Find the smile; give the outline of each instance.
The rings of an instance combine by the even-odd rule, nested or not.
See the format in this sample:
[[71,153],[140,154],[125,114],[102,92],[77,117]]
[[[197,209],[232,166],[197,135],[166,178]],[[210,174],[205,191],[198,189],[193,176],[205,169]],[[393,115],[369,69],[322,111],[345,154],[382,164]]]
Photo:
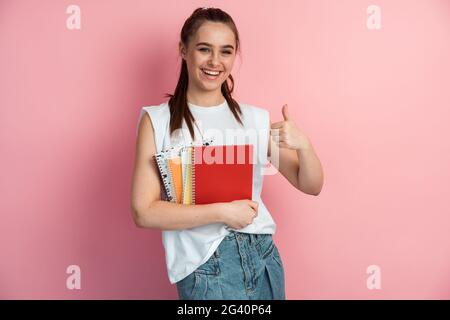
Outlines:
[[213,80],[218,78],[218,76],[224,71],[213,71],[206,69],[201,69],[202,73],[204,74],[207,79]]

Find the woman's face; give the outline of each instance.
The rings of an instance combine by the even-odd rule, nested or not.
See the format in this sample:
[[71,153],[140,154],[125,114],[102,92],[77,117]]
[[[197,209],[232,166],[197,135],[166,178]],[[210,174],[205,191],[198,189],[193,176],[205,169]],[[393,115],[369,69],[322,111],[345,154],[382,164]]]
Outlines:
[[180,42],[180,50],[182,57],[186,60],[189,77],[189,84],[193,85],[199,89],[210,91],[219,90],[222,84],[228,77],[232,69],[236,55],[236,43],[234,33],[226,24],[207,21],[201,25],[197,32],[190,40],[186,51]]

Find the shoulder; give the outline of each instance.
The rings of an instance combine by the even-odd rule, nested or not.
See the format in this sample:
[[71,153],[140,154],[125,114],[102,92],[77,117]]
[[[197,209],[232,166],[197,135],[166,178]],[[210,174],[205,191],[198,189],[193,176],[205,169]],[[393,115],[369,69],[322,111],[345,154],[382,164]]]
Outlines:
[[170,115],[170,109],[168,103],[168,101],[167,101],[158,105],[154,105],[144,106],[141,108],[141,115],[146,112],[151,116],[166,116]]
[[239,104],[244,115],[244,117],[249,118],[253,118],[257,123],[269,121],[270,117],[270,114],[268,110],[260,106],[254,105],[255,104],[242,103],[240,102]]
[[157,105],[143,106],[140,111],[139,120],[137,121],[140,121],[145,113],[147,113],[152,121],[154,126],[155,126],[159,125],[164,126],[165,122],[170,120],[170,109],[167,101]]
[[245,110],[249,112],[260,113],[268,113],[268,110],[260,106],[259,106],[252,104],[241,102],[239,102],[240,107],[244,110]]
[[170,110],[168,102],[164,102],[158,105],[153,105],[145,106],[141,107],[138,118],[136,129],[136,135],[138,132],[139,126],[144,115],[148,114],[151,121],[152,127],[153,125],[154,130],[160,130],[165,127],[166,123],[170,120]]

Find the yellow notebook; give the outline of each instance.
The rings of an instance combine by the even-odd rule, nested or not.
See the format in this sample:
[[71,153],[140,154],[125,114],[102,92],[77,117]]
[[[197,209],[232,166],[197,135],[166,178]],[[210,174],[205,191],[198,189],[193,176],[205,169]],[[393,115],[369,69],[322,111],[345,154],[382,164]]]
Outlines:
[[[172,202],[186,204],[194,204],[195,186],[193,186],[194,181],[192,157],[193,153],[193,146],[192,144],[188,146],[186,145],[179,149],[171,147],[154,155],[159,171],[161,180],[164,186],[164,190],[165,194],[163,199]],[[203,145],[207,146],[213,143],[213,139],[208,139],[203,141]]]
[[183,182],[182,203],[185,204],[192,204],[192,147],[185,147],[181,152],[182,162]]
[[182,192],[183,188],[182,183],[183,185],[182,174],[182,166],[181,159],[180,155],[175,157],[171,158],[168,159],[168,165],[170,172],[174,194],[174,202],[178,203],[182,203]]

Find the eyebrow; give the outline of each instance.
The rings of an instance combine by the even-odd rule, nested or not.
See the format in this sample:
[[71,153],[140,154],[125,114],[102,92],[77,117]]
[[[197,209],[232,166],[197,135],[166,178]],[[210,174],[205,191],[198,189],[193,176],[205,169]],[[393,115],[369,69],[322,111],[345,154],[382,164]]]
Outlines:
[[[195,45],[197,46],[204,45],[210,47],[212,47],[212,44],[205,42],[200,42]],[[223,48],[229,48],[234,49],[234,47],[233,46],[228,44],[229,45],[225,45],[221,47]]]

